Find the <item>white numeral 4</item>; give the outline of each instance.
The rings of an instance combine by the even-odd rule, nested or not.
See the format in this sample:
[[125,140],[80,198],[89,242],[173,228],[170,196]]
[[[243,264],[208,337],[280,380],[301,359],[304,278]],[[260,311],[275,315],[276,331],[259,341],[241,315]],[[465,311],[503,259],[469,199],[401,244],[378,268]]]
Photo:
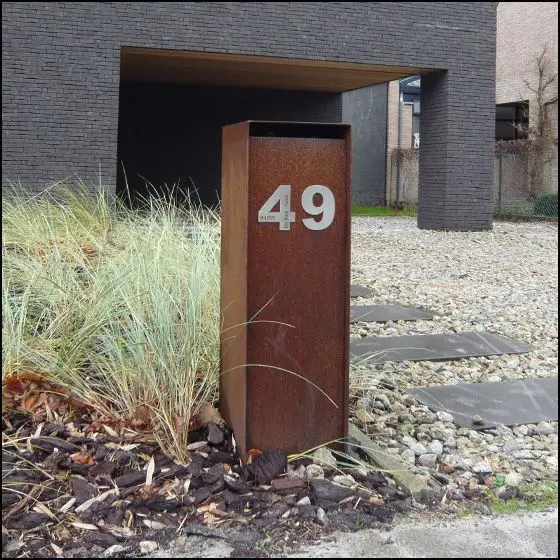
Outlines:
[[[323,230],[330,226],[333,221],[335,213],[335,201],[333,193],[328,187],[321,185],[311,185],[302,192],[301,204],[305,212],[313,216],[321,216],[318,222],[313,218],[304,218],[302,221],[307,228],[313,230]],[[262,206],[258,213],[258,222],[263,223],[279,223],[279,230],[290,230],[290,224],[295,222],[295,213],[291,211],[291,185],[280,185]],[[314,201],[315,194],[321,196],[321,203],[317,206]],[[280,211],[272,211],[277,204]]]
[[[263,205],[259,211],[258,218],[258,222],[278,222],[280,230],[290,230],[290,223],[295,222],[295,213],[290,211],[291,201],[291,185],[280,185]],[[278,203],[280,211],[273,211],[273,209]]]

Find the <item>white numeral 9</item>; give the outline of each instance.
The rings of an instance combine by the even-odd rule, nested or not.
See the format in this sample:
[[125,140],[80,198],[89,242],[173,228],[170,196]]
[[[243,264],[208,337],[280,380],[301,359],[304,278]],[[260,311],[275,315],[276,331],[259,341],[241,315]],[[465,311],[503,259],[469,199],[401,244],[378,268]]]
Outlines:
[[[304,190],[302,195],[301,202],[303,208],[305,212],[313,216],[323,215],[320,220],[316,221],[312,218],[306,218],[302,220],[304,224],[308,229],[315,230],[323,230],[330,226],[334,218],[335,212],[335,201],[333,193],[328,187],[321,185],[311,185]],[[316,206],[314,200],[314,195],[320,195],[322,199],[320,205]]]

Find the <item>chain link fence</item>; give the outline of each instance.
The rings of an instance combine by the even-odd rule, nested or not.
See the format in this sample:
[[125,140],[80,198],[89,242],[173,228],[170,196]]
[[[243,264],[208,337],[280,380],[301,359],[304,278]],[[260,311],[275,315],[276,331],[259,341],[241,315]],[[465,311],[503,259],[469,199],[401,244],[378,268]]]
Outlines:
[[418,192],[419,150],[411,148],[394,148],[390,155],[390,161],[389,176],[387,186],[387,201],[389,206],[403,208],[416,206],[418,202]]
[[[558,216],[558,152],[556,142],[535,140],[518,140],[509,142],[500,142],[496,143],[494,183],[494,216],[499,217],[519,217],[552,218]],[[391,154],[387,191],[387,199],[390,206],[403,208],[416,206],[418,201],[418,168],[419,150],[411,149],[394,149]]]
[[506,142],[498,142],[496,146],[494,182],[494,212],[495,216],[558,217],[558,154],[557,145],[550,141],[526,140],[517,140]]

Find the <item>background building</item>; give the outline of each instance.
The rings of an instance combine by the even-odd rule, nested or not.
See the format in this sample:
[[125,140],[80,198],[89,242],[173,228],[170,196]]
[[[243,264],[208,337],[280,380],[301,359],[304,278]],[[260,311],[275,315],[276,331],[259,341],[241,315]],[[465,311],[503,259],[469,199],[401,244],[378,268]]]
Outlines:
[[[497,114],[496,137],[500,139],[514,139],[521,136],[519,129],[524,125],[533,126],[537,117],[538,107],[535,90],[539,85],[539,74],[537,58],[544,54],[543,69],[548,77],[552,77],[558,71],[558,4],[554,2],[499,2],[497,10],[496,93]],[[551,136],[558,137],[558,103],[549,106],[549,120]],[[557,98],[558,92],[558,80],[554,79],[544,93],[546,99]],[[527,104],[529,108],[527,116],[525,109]]]
[[[65,2],[47,3],[7,2],[2,4],[3,185],[15,180],[32,191],[42,191],[50,182],[79,175],[92,190],[103,186],[119,193],[127,180],[133,193],[141,191],[148,180],[155,185],[195,184],[204,203],[216,202],[219,196],[221,127],[236,121],[254,119],[349,122],[353,125],[353,197],[356,202],[376,203],[384,198],[385,171],[386,83],[405,77],[422,75],[422,151],[420,156],[418,225],[422,228],[472,230],[491,228],[492,214],[496,2],[441,3],[437,2],[157,2]],[[377,91],[367,86],[385,84]]]
[[[550,2],[499,2],[497,10],[496,94],[495,140],[499,141],[533,140],[536,135],[545,135],[549,141],[548,148],[538,148],[538,143],[522,142],[504,145],[499,144],[495,154],[494,209],[495,214],[526,214],[534,212],[534,206],[542,195],[558,192],[557,166],[558,108],[557,98],[558,94],[558,4]],[[419,153],[413,150],[420,148],[418,124],[421,108],[419,104],[421,77],[415,77],[392,82],[388,85],[387,108],[386,200],[388,204],[416,204],[418,200],[418,169]],[[546,123],[538,124],[543,118],[543,109],[546,113]]]

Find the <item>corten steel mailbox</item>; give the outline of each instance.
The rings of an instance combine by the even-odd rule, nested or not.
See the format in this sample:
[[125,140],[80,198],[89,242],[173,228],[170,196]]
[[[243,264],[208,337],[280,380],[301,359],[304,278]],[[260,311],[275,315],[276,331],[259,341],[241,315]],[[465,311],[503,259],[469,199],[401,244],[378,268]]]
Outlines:
[[251,447],[265,451],[280,448],[290,455],[347,435],[350,277],[350,126],[338,124],[262,122],[248,121],[224,127],[222,160],[221,347],[220,412],[233,430],[242,461]]

